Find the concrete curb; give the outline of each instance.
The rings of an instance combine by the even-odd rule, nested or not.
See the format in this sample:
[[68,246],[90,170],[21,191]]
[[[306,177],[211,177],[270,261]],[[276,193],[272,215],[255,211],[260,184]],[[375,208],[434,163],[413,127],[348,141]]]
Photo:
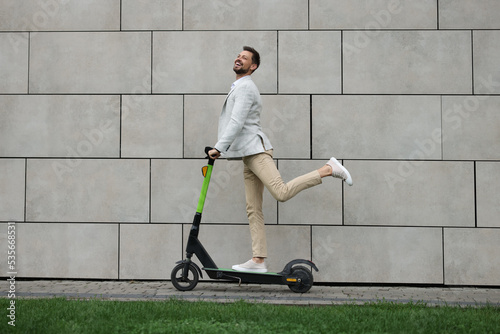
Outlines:
[[[217,282],[200,282],[193,291],[182,292],[175,289],[169,281],[93,281],[71,280],[17,280],[16,285],[16,298],[43,298],[62,297],[70,299],[95,299],[128,301],[135,300],[157,300],[179,299],[193,301],[232,302],[241,300],[274,304],[295,305],[328,305],[373,303],[381,301],[399,303],[423,303],[428,305],[491,306],[500,306],[500,288],[450,287],[355,286],[329,286],[315,285],[308,293],[302,294],[294,293],[285,286],[279,285],[262,285],[225,283]],[[8,282],[4,280],[1,284],[2,291],[8,291]]]

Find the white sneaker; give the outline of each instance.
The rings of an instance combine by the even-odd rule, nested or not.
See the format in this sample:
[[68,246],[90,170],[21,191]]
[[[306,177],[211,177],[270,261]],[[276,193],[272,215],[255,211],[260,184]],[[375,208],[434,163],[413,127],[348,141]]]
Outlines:
[[351,176],[347,169],[336,159],[333,156],[327,163],[327,165],[331,166],[332,170],[332,176],[336,178],[339,178],[343,180],[350,186],[353,184]]
[[267,267],[265,263],[266,262],[261,263],[257,263],[252,260],[254,259],[250,259],[250,260],[242,264],[232,266],[232,269],[238,271],[259,272],[263,273],[267,272]]

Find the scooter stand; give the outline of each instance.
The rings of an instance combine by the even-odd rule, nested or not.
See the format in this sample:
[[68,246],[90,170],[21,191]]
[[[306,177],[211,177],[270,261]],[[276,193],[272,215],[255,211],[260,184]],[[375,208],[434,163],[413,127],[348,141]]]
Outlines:
[[238,287],[241,287],[242,281],[243,280],[239,277],[227,275],[224,276],[226,277],[237,280],[238,282]]

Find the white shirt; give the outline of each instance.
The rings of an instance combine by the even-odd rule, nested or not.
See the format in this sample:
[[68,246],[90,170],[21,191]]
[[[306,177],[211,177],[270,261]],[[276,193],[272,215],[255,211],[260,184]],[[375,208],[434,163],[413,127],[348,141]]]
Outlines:
[[247,76],[244,76],[232,83],[231,88],[232,89],[243,79]]

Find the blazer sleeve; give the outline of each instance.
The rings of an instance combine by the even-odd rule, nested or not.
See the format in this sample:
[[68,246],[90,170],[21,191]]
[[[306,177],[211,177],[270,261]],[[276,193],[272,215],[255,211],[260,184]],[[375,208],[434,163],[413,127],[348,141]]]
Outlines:
[[241,85],[241,87],[237,87],[233,93],[235,96],[235,100],[229,121],[217,143],[214,147],[221,152],[227,152],[230,146],[237,137],[243,128],[247,119],[249,113],[254,102],[254,95],[252,89],[247,85]]

